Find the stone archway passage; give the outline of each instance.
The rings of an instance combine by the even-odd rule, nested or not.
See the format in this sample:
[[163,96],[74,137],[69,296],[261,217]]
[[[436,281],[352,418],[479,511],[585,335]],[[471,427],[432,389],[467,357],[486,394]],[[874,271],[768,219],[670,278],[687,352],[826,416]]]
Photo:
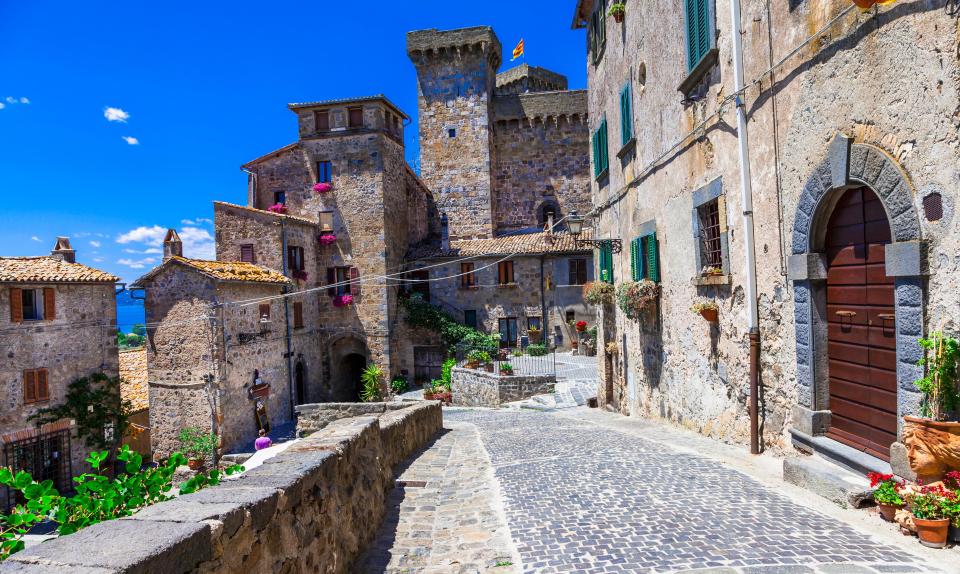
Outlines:
[[340,396],[335,399],[338,402],[360,402],[362,389],[361,376],[367,362],[365,356],[354,353],[345,356],[343,360],[342,379],[338,381],[337,388]]
[[896,440],[897,424],[896,339],[894,281],[885,274],[885,246],[890,243],[890,228],[882,203],[869,188],[860,187],[846,190],[831,214],[826,232],[825,244],[828,269],[826,296],[828,335],[830,425],[826,436],[885,460],[889,460],[889,447]]

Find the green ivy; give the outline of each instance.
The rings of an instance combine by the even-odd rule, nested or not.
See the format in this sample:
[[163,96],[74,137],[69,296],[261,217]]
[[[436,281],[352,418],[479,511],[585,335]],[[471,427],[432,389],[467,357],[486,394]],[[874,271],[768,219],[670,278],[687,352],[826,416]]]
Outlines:
[[[64,402],[59,405],[41,409],[28,418],[40,425],[56,422],[62,419],[71,419],[75,421],[79,438],[83,439],[88,447],[103,449],[115,447],[119,445],[129,426],[129,416],[132,407],[129,401],[122,398],[120,390],[120,379],[99,372],[88,377],[81,377],[69,384]],[[112,436],[108,436],[106,429],[112,429]]]
[[934,332],[927,338],[918,339],[919,345],[929,354],[917,364],[926,367],[926,375],[914,383],[923,396],[921,411],[922,416],[940,420],[960,408],[960,386],[958,386],[958,358],[960,358],[960,342],[956,339],[945,335],[941,332]]
[[425,301],[420,294],[414,293],[402,303],[405,310],[405,322],[412,327],[423,328],[434,332],[439,335],[443,343],[451,349],[459,345],[474,349],[493,351],[499,347],[499,337],[495,335],[487,335],[477,330],[457,322],[453,317]]

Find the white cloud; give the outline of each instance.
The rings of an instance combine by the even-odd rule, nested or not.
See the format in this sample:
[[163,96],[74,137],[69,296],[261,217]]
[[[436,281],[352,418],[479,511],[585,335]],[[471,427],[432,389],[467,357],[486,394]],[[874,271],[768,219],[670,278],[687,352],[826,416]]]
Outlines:
[[95,262],[103,262],[104,260],[104,258],[102,257],[94,257],[93,260]]
[[7,102],[13,104],[17,103],[18,102],[17,98],[16,98],[12,96],[7,96],[6,99]]
[[109,121],[113,121],[125,123],[130,116],[127,112],[119,108],[111,107],[106,107],[104,111],[104,117]]
[[124,253],[133,254],[161,254],[163,253],[162,249],[158,248],[148,248],[144,250],[137,250],[129,248],[124,248],[123,251]]
[[122,136],[122,138],[127,144],[132,145],[137,145],[139,144],[139,140],[135,137],[127,136]]
[[213,220],[206,218],[196,218],[194,219],[182,219],[181,224],[189,226],[213,225]]
[[42,242],[42,240],[37,236],[31,236],[31,240],[37,242]]
[[138,227],[120,235],[116,240],[117,243],[124,244],[135,242],[142,243],[153,246],[161,246],[167,230],[161,226],[155,225],[150,227],[143,226]]
[[19,103],[24,104],[29,104],[31,103],[29,99],[26,97],[20,97],[19,99]]
[[183,242],[184,254],[187,257],[202,259],[215,259],[215,245],[213,237],[207,230],[195,227],[185,227],[179,233],[180,237]]
[[92,240],[88,243],[93,247],[97,248],[101,247],[101,243],[100,241]]
[[123,265],[129,267],[133,269],[142,269],[145,267],[145,263],[143,261],[124,258],[117,260],[117,264]]
[[4,109],[5,107],[5,103],[4,105],[1,101],[0,104],[0,109]]
[[149,248],[144,250],[142,253],[145,254],[162,254],[164,250],[157,248]]

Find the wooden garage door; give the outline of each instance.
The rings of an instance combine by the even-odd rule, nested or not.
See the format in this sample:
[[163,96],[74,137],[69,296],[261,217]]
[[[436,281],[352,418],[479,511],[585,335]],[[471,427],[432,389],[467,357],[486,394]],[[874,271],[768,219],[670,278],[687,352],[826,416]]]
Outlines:
[[424,384],[441,377],[442,371],[442,367],[446,354],[442,347],[414,347],[414,381],[418,384]]
[[881,202],[869,188],[859,188],[846,191],[832,214],[826,236],[828,263],[827,296],[829,375],[831,423],[827,436],[888,461],[889,447],[896,437],[897,424],[895,308],[893,279],[886,276],[884,251],[891,238],[889,224]]

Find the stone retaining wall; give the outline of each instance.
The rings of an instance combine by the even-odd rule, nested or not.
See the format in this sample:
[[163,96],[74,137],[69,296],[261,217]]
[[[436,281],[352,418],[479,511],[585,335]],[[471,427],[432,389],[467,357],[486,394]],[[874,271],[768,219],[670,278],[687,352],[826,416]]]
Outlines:
[[295,409],[297,417],[296,425],[298,437],[304,437],[323,429],[336,420],[359,416],[378,416],[387,412],[409,408],[410,402],[379,402],[375,403],[320,403],[297,405]]
[[132,517],[98,524],[77,533],[22,551],[0,566],[0,572],[55,573],[67,572],[176,574],[189,572],[222,573],[248,572],[327,573],[347,572],[350,564],[372,540],[383,518],[386,494],[393,482],[393,466],[423,446],[443,425],[440,403],[420,403],[400,410],[392,410],[380,417],[366,416],[336,420],[236,480],[145,509]]
[[556,380],[555,375],[525,375],[505,376],[478,370],[459,367],[453,369],[451,387],[454,406],[476,406],[499,407],[502,403],[521,400],[537,395],[554,392]]

